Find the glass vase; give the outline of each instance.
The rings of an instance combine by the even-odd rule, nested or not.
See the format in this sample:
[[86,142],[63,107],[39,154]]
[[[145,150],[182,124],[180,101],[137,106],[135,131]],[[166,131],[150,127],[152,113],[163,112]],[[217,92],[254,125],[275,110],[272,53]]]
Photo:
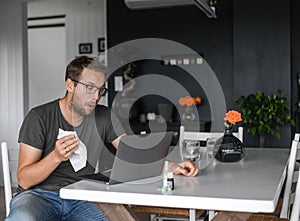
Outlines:
[[245,154],[245,149],[243,144],[238,138],[233,135],[232,131],[233,127],[227,127],[225,130],[224,136],[223,136],[216,141],[216,144],[219,148],[216,155],[215,156],[216,159],[222,162],[236,162],[244,158]]
[[185,122],[193,122],[195,119],[195,114],[193,112],[192,108],[189,106],[187,106],[182,116],[182,121]]

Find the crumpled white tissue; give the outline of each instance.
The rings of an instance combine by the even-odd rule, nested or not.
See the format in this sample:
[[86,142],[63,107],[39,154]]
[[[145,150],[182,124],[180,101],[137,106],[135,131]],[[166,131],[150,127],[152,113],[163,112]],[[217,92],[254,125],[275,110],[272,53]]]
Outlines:
[[[87,156],[87,149],[84,143],[80,140],[80,143],[78,149],[71,155],[69,159],[72,166],[75,172],[76,172],[85,167],[86,166]],[[59,132],[57,138],[58,139],[68,135],[74,135],[78,138],[76,131],[65,131],[59,128]]]

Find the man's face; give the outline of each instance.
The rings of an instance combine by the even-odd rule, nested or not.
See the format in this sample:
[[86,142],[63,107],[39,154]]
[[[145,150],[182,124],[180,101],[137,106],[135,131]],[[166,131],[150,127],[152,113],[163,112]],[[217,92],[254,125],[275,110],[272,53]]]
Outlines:
[[[105,77],[103,73],[99,72],[86,68],[85,68],[82,73],[80,78],[74,91],[72,99],[72,105],[73,111],[74,111],[80,115],[85,116],[89,115],[95,108],[101,97],[101,96],[98,89],[101,88],[105,87]],[[94,90],[94,93],[90,92]]]

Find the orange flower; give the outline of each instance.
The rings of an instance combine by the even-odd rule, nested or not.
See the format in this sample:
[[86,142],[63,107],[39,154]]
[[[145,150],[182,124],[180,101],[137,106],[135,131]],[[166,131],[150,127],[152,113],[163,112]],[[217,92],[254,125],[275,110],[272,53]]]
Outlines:
[[187,97],[186,100],[186,105],[188,106],[192,106],[194,103],[194,99],[191,97]]
[[178,100],[180,101],[178,101],[181,106],[188,106],[197,105],[201,103],[202,99],[200,97],[196,97],[186,96],[187,97],[183,97]]
[[225,118],[223,119],[234,125],[238,122],[242,121],[241,115],[238,111],[232,110],[227,112]]
[[200,104],[202,100],[200,97],[195,97],[194,99],[196,104]]
[[179,104],[182,106],[185,106],[185,98],[180,98],[179,100]]

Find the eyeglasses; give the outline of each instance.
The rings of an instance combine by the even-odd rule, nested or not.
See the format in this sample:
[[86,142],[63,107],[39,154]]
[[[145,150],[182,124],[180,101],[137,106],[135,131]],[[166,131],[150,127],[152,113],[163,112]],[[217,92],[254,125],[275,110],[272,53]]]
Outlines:
[[86,88],[86,93],[91,94],[95,94],[97,91],[100,96],[105,96],[106,92],[107,94],[108,89],[104,87],[102,87],[100,88],[93,85],[86,84],[76,80],[72,79],[71,80],[73,81],[80,84],[84,85]]

